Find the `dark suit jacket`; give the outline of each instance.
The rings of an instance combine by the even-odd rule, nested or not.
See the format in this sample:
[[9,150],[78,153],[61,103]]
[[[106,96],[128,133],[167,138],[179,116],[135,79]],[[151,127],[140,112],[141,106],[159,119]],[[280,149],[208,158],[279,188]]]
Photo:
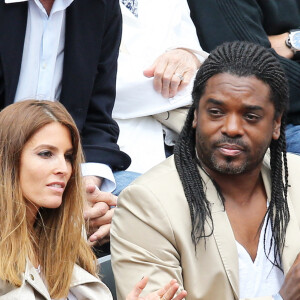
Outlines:
[[[107,164],[113,169],[126,169],[130,163],[130,159],[128,155],[120,151],[118,145],[116,144],[119,132],[116,122],[112,119],[111,114],[114,103],[117,60],[121,34],[121,24],[122,20],[118,0],[75,0],[66,10],[66,30],[62,87],[60,101],[67,109],[74,119],[81,134],[86,160],[90,162],[97,162]],[[28,2],[9,4],[0,1],[0,110],[14,101],[21,66],[23,47],[26,29]]]
[[[187,0],[191,11],[191,15],[196,27],[199,40],[201,45],[204,50],[209,52],[224,42],[237,41],[235,40],[254,42],[270,49],[271,45],[268,39],[268,35],[275,35],[287,32],[291,29],[300,28],[300,0]],[[275,54],[281,63],[285,70],[288,78],[290,91],[290,101],[288,113],[288,122],[294,124],[300,125],[300,62],[282,57]]]

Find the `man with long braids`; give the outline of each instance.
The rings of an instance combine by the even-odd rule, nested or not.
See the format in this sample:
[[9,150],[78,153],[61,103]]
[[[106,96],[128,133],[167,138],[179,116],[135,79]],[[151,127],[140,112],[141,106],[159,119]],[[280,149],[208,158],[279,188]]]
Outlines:
[[261,46],[245,42],[235,42],[221,45],[213,51],[198,71],[192,93],[193,103],[175,149],[174,155],[142,176],[121,194],[112,224],[112,260],[119,299],[123,299],[134,282],[143,276],[151,276],[146,292],[156,290],[161,283],[174,277],[187,292],[187,300],[203,299],[208,300],[255,299],[265,300],[290,299],[300,299],[300,242],[300,193],[299,180],[300,158],[296,155],[286,153],[285,131],[288,91],[285,73],[272,53]]

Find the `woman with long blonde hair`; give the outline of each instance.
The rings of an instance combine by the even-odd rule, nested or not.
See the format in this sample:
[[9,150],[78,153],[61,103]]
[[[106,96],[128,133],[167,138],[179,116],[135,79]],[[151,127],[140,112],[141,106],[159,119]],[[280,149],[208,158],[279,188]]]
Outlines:
[[[29,100],[13,104],[5,108],[0,114],[0,259],[0,299],[66,299],[112,299],[109,290],[98,278],[95,257],[84,237],[84,229],[83,207],[85,199],[80,168],[83,158],[79,133],[73,120],[64,107],[57,102]],[[162,289],[145,297],[150,300],[162,299],[167,300],[172,299],[178,288],[178,284],[173,280]],[[128,296],[127,300],[136,300],[146,284],[147,278],[138,283]],[[181,300],[187,294],[183,291],[173,300]]]

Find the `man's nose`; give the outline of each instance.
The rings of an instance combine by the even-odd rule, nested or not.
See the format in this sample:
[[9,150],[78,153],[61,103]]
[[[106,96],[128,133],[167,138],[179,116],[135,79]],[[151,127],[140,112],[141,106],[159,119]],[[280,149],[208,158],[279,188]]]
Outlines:
[[244,133],[243,123],[243,119],[237,114],[228,114],[224,119],[224,123],[221,130],[223,134],[228,136],[233,137],[242,136]]

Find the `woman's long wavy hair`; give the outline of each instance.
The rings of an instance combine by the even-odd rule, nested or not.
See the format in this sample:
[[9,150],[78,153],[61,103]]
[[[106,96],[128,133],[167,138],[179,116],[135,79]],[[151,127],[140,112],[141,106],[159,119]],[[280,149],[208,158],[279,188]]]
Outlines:
[[[274,252],[275,258],[274,264],[280,268],[280,260],[285,240],[286,229],[290,218],[287,200],[288,174],[286,154],[285,128],[286,126],[286,112],[288,100],[288,83],[284,72],[280,64],[273,54],[265,48],[258,45],[246,42],[235,42],[231,43],[225,43],[214,50],[200,68],[196,76],[192,93],[193,103],[190,109],[184,126],[174,150],[175,164],[181,180],[190,210],[192,225],[191,237],[195,246],[201,238],[205,238],[209,236],[213,233],[213,222],[210,207],[210,203],[206,197],[205,188],[197,167],[199,164],[196,154],[195,145],[195,129],[191,128],[194,117],[194,111],[198,109],[200,99],[205,91],[207,81],[216,74],[227,73],[241,77],[245,77],[254,76],[265,83],[270,87],[270,99],[273,103],[275,108],[275,118],[282,114],[280,136],[278,140],[272,140],[270,145],[271,185],[271,198],[269,204],[267,222],[271,222],[272,234],[271,246],[275,242]],[[211,231],[205,232],[205,222],[212,224]],[[214,183],[216,187],[221,200],[224,202],[224,198],[216,183]]]
[[[52,298],[59,298],[66,297],[69,290],[73,268],[76,263],[96,277],[96,267],[94,255],[84,238],[82,234],[84,226],[83,209],[85,198],[80,168],[80,164],[84,161],[80,141],[80,135],[72,118],[63,106],[58,102],[29,100],[10,105],[0,112],[0,218],[1,222],[0,239],[0,278],[17,287],[22,284],[22,274],[24,273],[27,260],[33,257],[37,258],[48,287],[49,292]],[[20,157],[25,144],[35,133],[46,125],[54,122],[58,122],[69,129],[71,135],[73,150],[72,173],[64,192],[61,206],[54,209],[40,208],[34,226],[33,233],[26,217],[26,202],[22,194],[19,177],[20,171]]]

